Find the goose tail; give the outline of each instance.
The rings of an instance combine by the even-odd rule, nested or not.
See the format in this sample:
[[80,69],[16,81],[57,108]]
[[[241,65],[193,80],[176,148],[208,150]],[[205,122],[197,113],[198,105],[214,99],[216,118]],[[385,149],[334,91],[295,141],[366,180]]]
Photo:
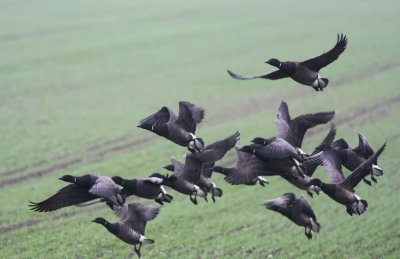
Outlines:
[[368,206],[368,204],[366,200],[360,200],[357,204],[357,214],[359,215],[363,213],[367,210]]
[[321,78],[319,81],[319,86],[322,88],[326,88],[328,86],[329,82],[330,81],[326,78]]
[[212,195],[215,197],[222,197],[223,193],[222,189],[215,187],[212,189]]
[[319,223],[315,220],[315,221],[311,218],[310,217],[311,225],[311,230],[317,233],[319,232],[321,227]]

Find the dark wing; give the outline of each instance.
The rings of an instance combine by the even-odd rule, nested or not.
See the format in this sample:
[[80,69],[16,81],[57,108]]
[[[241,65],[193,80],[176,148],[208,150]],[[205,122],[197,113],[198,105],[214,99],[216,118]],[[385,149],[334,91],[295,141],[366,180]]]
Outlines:
[[189,102],[181,101],[179,103],[179,112],[178,117],[176,121],[176,125],[177,124],[187,131],[191,133],[195,133],[197,123],[200,123],[204,117],[204,109]]
[[218,141],[215,142],[205,147],[201,152],[193,154],[196,158],[204,163],[214,162],[222,158],[229,150],[233,148],[239,139],[240,132],[237,132],[232,135],[222,140]]
[[[366,159],[373,155],[374,153],[374,151],[368,141],[363,134],[359,133],[358,134],[359,138],[359,142],[358,146],[354,149],[354,151]],[[374,164],[377,164],[377,161],[373,161]]]
[[350,147],[346,141],[342,138],[339,139],[334,142],[333,142],[331,146],[335,149],[342,149],[340,150],[348,149]]
[[174,169],[174,174],[177,178],[178,177],[184,172],[184,164],[182,163],[178,160],[173,157],[171,157],[171,161],[174,168],[173,171]]
[[210,178],[212,176],[214,164],[216,163],[212,162],[210,163],[206,163],[202,164],[201,175],[206,178]]
[[347,44],[347,39],[346,35],[340,34],[341,35],[338,34],[337,38],[337,42],[335,46],[329,51],[321,55],[305,61],[301,62],[302,65],[304,65],[312,70],[317,71],[318,71],[322,68],[328,65],[337,59],[341,53],[343,53],[346,48]]
[[149,205],[145,205],[137,203],[131,203],[127,205],[128,209],[123,212],[120,216],[120,220],[122,224],[124,224],[128,226],[138,233],[144,236],[145,230],[146,222],[152,220],[159,214],[160,207],[153,206]]
[[267,201],[264,205],[267,209],[275,211],[280,213],[285,216],[291,219],[293,206],[294,206],[298,203],[296,199],[295,194],[291,193],[287,193],[283,195],[283,196],[273,200]]
[[287,135],[287,136],[283,138],[293,146],[301,148],[303,139],[307,130],[314,127],[318,125],[324,124],[328,122],[334,118],[335,112],[334,111],[330,112],[322,112],[318,113],[301,115],[292,120]]
[[366,160],[366,161],[359,166],[345,179],[344,184],[351,187],[351,188],[355,188],[362,179],[367,176],[370,172],[369,168],[372,166],[374,160],[375,161],[379,157],[384,150],[386,145],[386,143],[384,143],[380,149]]
[[325,146],[331,146],[333,142],[336,135],[336,128],[334,124],[332,124],[330,130],[326,136],[319,145],[320,146],[317,146],[311,154],[311,156],[316,154],[320,152],[323,148]]
[[257,179],[255,179],[259,176],[266,175],[270,175],[270,174],[266,164],[261,162],[257,157],[253,156],[248,159],[235,168],[233,169],[229,169],[229,173],[226,174],[225,181],[233,185],[244,184],[254,183]]
[[70,206],[75,205],[86,202],[99,198],[98,196],[93,195],[89,193],[84,189],[74,184],[69,184],[61,189],[55,194],[47,199],[41,202],[36,203],[30,202],[29,206],[31,206],[31,210],[42,212],[48,212],[60,209],[61,208]]
[[282,101],[279,108],[275,118],[275,122],[277,130],[277,132],[276,136],[279,138],[285,138],[288,133],[291,122],[290,114],[289,113],[288,106],[286,102]]
[[281,159],[286,158],[295,157],[297,158],[299,156],[295,148],[282,138],[277,138],[276,140],[263,147],[260,151],[261,152],[263,156],[276,159]]
[[316,217],[313,210],[312,209],[311,205],[304,196],[305,195],[301,195],[300,199],[299,197],[299,201],[298,205],[301,206],[301,211],[306,215],[309,217],[314,218],[312,219],[316,220]]
[[340,158],[336,152],[336,151],[329,147],[328,147],[323,150],[322,159],[323,165],[328,176],[330,180],[330,183],[337,184],[342,182],[346,179],[345,178],[342,172],[342,166]]
[[317,153],[305,158],[303,162],[304,173],[309,176],[313,176],[313,175],[316,170],[318,166],[322,165],[322,157],[323,151],[319,151],[321,152]]
[[264,75],[258,76],[243,76],[235,73],[229,70],[227,70],[228,74],[233,78],[239,80],[247,80],[258,79],[260,78],[274,80],[281,79],[287,77],[288,77],[288,75],[280,70],[277,70],[273,72]]
[[247,160],[254,155],[251,154],[246,152],[238,151],[243,147],[241,146],[237,143],[235,146],[235,148],[237,152],[238,159],[236,165],[238,166]]
[[156,126],[162,125],[170,121],[174,120],[177,118],[174,112],[169,108],[165,106],[160,109],[160,110],[153,114],[145,118],[140,121],[140,125],[137,127],[147,126],[145,125]]

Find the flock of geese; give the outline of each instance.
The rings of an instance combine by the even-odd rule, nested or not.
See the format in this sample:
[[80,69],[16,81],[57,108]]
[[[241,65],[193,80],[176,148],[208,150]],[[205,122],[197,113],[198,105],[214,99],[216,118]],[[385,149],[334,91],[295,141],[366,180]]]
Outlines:
[[[135,252],[140,258],[142,244],[151,244],[155,241],[145,236],[146,222],[152,220],[159,214],[161,207],[136,203],[124,204],[127,198],[132,195],[147,199],[151,199],[161,205],[172,202],[173,198],[166,190],[165,186],[189,197],[192,204],[198,204],[198,197],[208,201],[209,194],[213,202],[224,194],[211,179],[214,172],[224,175],[226,182],[233,185],[263,185],[268,184],[267,176],[275,176],[283,178],[296,187],[307,192],[309,196],[323,192],[335,201],[345,206],[348,214],[360,215],[366,211],[369,204],[355,193],[355,188],[362,180],[369,185],[384,173],[376,161],[385,148],[386,142],[375,152],[364,136],[359,132],[359,144],[353,148],[343,138],[335,140],[336,129],[333,123],[323,141],[310,153],[302,151],[302,143],[308,129],[331,122],[335,115],[334,111],[305,114],[292,119],[286,102],[282,101],[278,109],[275,119],[277,133],[275,137],[255,137],[249,145],[239,146],[239,131],[225,138],[206,145],[203,139],[195,135],[197,125],[204,119],[204,109],[190,102],[180,101],[178,116],[170,108],[165,106],[153,114],[143,119],[138,127],[152,132],[167,139],[180,146],[187,148],[184,163],[171,157],[171,163],[163,168],[172,172],[168,174],[155,173],[145,178],[133,179],[125,179],[119,176],[110,177],[91,174],[80,176],[65,175],[58,179],[70,183],[48,199],[37,203],[31,202],[31,209],[38,212],[48,212],[74,205],[84,206],[103,201],[119,216],[119,222],[111,223],[100,216],[92,221],[103,225],[107,230],[123,241],[134,246],[131,253]],[[338,35],[338,40],[333,49],[317,57],[301,62],[281,62],[275,58],[265,62],[279,69],[263,76],[246,77],[227,71],[231,76],[237,79],[263,78],[272,80],[289,77],[298,82],[312,87],[319,92],[327,86],[329,81],[319,75],[319,70],[335,60],[346,49],[347,39],[345,35]],[[307,239],[312,239],[312,232],[319,232],[320,226],[310,204],[304,195],[298,198],[292,193],[287,193],[280,197],[265,203],[266,208],[280,213],[298,225],[303,227]],[[215,164],[231,149],[235,149],[237,153],[237,163],[231,167],[224,167]],[[324,182],[314,176],[317,166],[323,166],[329,179],[329,183]],[[342,165],[352,172],[347,176],[343,173]]]

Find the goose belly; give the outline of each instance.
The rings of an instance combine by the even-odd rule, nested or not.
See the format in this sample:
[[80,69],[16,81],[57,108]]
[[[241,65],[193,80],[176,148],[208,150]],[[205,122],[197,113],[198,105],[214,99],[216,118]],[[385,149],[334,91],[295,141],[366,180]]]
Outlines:
[[333,194],[326,193],[332,198],[332,199],[346,206],[353,203],[357,201],[357,197],[352,192],[345,189],[339,189]]
[[315,87],[318,86],[319,78],[321,78],[319,74],[319,73],[316,72],[308,69],[306,68],[298,68],[296,72],[292,77],[293,80],[299,83]]
[[170,186],[173,189],[183,194],[190,195],[194,193],[195,192],[195,188],[193,184],[189,182],[182,180],[177,180],[174,184]]
[[153,185],[143,185],[137,189],[135,195],[143,198],[152,199],[156,198],[158,194],[159,194],[162,192],[161,188]]

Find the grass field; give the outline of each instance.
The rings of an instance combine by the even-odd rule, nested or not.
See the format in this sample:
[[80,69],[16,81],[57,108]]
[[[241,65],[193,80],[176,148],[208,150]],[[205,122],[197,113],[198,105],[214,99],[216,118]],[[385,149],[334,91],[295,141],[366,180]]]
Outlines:
[[[400,4],[396,1],[337,1],[330,3],[315,1],[168,1],[0,1],[0,167],[0,258],[123,258],[129,254],[130,248],[91,220],[99,216],[116,221],[112,212],[103,205],[82,208],[72,207],[46,214],[34,213],[27,208],[28,200],[41,201],[66,184],[56,179],[65,174],[81,175],[90,172],[134,178],[160,172],[171,156],[180,158],[185,150],[153,134],[135,127],[140,120],[165,105],[177,110],[178,100],[189,100],[206,108],[206,116],[196,132],[209,143],[240,130],[242,145],[256,136],[272,137],[275,132],[274,117],[281,100],[287,101],[293,117],[303,113],[336,110],[337,137],[344,137],[353,145],[357,145],[357,132],[364,133],[376,149],[387,139],[388,145],[379,162],[385,173],[373,187],[361,183],[356,192],[369,202],[368,212],[359,217],[350,217],[343,206],[332,201],[324,194],[309,200],[322,226],[321,232],[310,241],[305,238],[303,229],[262,206],[263,201],[275,198],[286,192],[305,193],[276,177],[270,177],[267,187],[230,186],[218,175],[212,177],[225,194],[216,203],[200,201],[198,206],[192,205],[187,197],[171,191],[173,203],[164,207],[158,217],[147,225],[146,236],[155,239],[156,244],[142,247],[143,258],[327,258],[400,258],[400,205],[399,201],[400,105]],[[342,31],[349,36],[348,48],[336,62],[321,72],[330,79],[330,85],[322,94],[288,79],[277,81],[235,81],[225,73],[228,68],[242,74],[256,75],[274,69],[263,63],[272,57],[288,60],[300,60],[315,56],[331,48]],[[304,150],[310,152],[328,131],[328,125],[313,131],[304,143]],[[236,153],[231,152],[219,164],[232,164]],[[318,169],[317,176],[324,178],[323,169]],[[152,201],[136,200],[151,205]]]

